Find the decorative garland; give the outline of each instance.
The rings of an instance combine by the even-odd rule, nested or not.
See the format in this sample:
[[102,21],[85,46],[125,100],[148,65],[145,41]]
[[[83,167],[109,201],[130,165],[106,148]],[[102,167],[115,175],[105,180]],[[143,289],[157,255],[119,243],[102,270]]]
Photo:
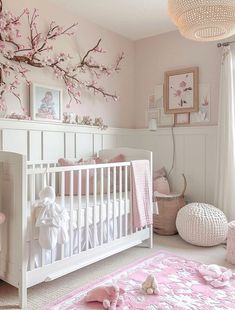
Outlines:
[[[43,33],[38,29],[38,12],[35,8],[32,13],[26,8],[18,17],[9,11],[3,10],[2,0],[0,0],[0,54],[2,56],[0,59],[0,111],[6,109],[5,94],[9,93],[16,97],[19,101],[23,112],[24,110],[20,97],[17,91],[21,79],[24,79],[30,85],[27,75],[30,71],[29,67],[42,68],[48,68],[55,76],[63,81],[67,90],[70,100],[67,106],[68,108],[73,100],[77,103],[81,103],[81,89],[84,88],[96,94],[101,94],[106,99],[110,98],[117,102],[118,96],[106,91],[96,83],[103,76],[110,76],[112,73],[120,71],[120,64],[124,57],[123,51],[113,66],[109,66],[97,63],[93,58],[94,53],[102,53],[106,52],[100,47],[101,38],[94,47],[87,51],[83,58],[72,63],[72,57],[64,52],[55,54],[53,44],[56,40],[63,36],[73,36],[78,23],[74,23],[68,27],[63,27],[52,21],[49,26],[47,32]],[[25,38],[22,33],[21,27],[23,18],[27,18],[27,24],[29,36]],[[80,76],[88,72],[91,72],[92,80],[83,80]],[[25,39],[26,44],[22,44]]]

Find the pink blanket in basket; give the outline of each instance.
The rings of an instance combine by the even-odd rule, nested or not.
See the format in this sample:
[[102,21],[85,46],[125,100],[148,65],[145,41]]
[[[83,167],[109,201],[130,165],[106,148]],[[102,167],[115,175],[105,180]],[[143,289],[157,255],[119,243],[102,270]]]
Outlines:
[[132,193],[133,215],[133,224],[135,228],[140,228],[150,224],[152,224],[152,194],[151,181],[149,161],[147,160],[137,160],[131,162],[132,182]]

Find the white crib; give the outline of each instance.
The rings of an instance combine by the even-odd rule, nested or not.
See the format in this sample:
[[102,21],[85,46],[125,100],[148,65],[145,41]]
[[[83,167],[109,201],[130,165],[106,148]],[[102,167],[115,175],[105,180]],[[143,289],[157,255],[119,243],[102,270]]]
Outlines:
[[[20,308],[25,309],[27,302],[27,288],[42,282],[52,280],[126,249],[141,244],[148,247],[152,247],[152,226],[135,229],[132,223],[131,182],[130,168],[131,160],[146,159],[150,161],[150,167],[152,172],[152,153],[148,151],[125,148],[120,149],[104,150],[100,152],[99,156],[107,159],[121,153],[125,155],[126,162],[91,165],[57,167],[57,162],[42,161],[38,162],[27,162],[25,156],[15,153],[0,151],[0,211],[4,212],[7,219],[1,228],[0,237],[0,278],[19,289]],[[66,207],[70,214],[69,227],[69,242],[64,245],[59,245],[53,250],[46,250],[41,248],[38,243],[38,230],[35,226],[35,202],[38,198],[38,191],[47,184],[55,187],[58,203]],[[65,196],[65,180],[69,173],[70,189],[69,195]],[[89,187],[91,186],[89,177],[92,172],[93,178],[93,189],[91,194]],[[85,175],[85,195],[82,188],[81,180]],[[75,174],[78,179],[78,188],[74,189],[74,182]]]

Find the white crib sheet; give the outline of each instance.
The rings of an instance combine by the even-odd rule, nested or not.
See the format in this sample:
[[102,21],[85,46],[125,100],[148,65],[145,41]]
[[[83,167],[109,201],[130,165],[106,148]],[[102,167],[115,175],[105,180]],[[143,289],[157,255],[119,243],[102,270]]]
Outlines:
[[[124,233],[119,231],[119,220],[123,228],[125,225],[125,215],[126,213],[129,221],[130,217],[130,200],[129,198],[130,192],[127,196],[127,200],[122,197],[125,197],[123,192],[121,199],[114,199],[113,194],[110,194],[109,206],[108,203],[108,199],[107,195],[104,195],[102,209],[102,221],[100,221],[101,209],[101,197],[97,195],[96,206],[94,204],[93,195],[89,196],[88,212],[86,212],[87,201],[86,196],[81,196],[81,207],[79,211],[79,201],[78,196],[71,197],[66,195],[63,199],[60,195],[56,197],[56,202],[65,206],[69,213],[69,215],[73,217],[73,250],[74,254],[78,253],[79,243],[82,251],[86,248],[86,213],[88,216],[88,236],[89,248],[94,246],[94,242],[97,246],[100,244],[101,230],[101,223],[103,223],[103,242],[107,242],[108,228],[110,240],[111,239],[115,238],[113,237]],[[28,241],[35,243],[32,248],[33,252],[35,267],[41,266],[42,259],[42,255],[44,255],[44,259],[46,265],[58,259],[61,252],[61,247],[59,244],[53,251],[49,250],[44,250],[44,254],[43,253],[38,241],[38,237],[39,229],[35,227],[34,232],[34,241],[30,235],[30,229],[28,229]],[[65,257],[69,255],[69,251],[70,241],[64,246],[64,253]],[[77,228],[79,223],[79,212],[81,216],[80,221],[80,241]],[[109,228],[107,225],[107,212],[108,210],[109,224]],[[71,210],[72,200],[73,202],[73,213]],[[114,201],[117,205],[113,208]],[[95,218],[95,226],[93,219]],[[114,227],[114,220],[116,224]],[[30,202],[27,203],[31,206]],[[95,237],[94,234],[94,228],[95,230]],[[114,210],[114,216],[112,215]],[[32,217],[31,220],[35,220]]]
[[[113,194],[110,194],[109,206],[108,203],[108,199],[107,195],[104,195],[102,209],[101,206],[101,197],[97,195],[96,204],[95,204],[93,195],[89,195],[88,210],[86,213],[87,207],[87,200],[85,195],[82,195],[81,199],[81,203],[80,214],[81,214],[80,223],[81,227],[84,227],[86,222],[86,214],[88,217],[88,224],[90,225],[94,223],[94,218],[96,224],[100,222],[101,214],[102,211],[102,219],[103,221],[107,219],[107,211],[109,219],[115,218],[119,216],[125,214],[125,206],[126,204],[126,213],[130,213],[129,192],[127,198],[127,202],[125,205],[124,193],[121,200],[116,197],[115,202],[114,199]],[[56,200],[57,203],[65,206],[69,213],[73,218],[73,225],[76,229],[78,225],[79,215],[79,200],[78,196],[72,196],[72,200],[70,196],[65,196],[63,201],[62,197],[57,197]],[[72,215],[70,209],[72,205],[73,202]],[[114,207],[114,202],[116,204]],[[112,214],[114,210],[114,215]]]

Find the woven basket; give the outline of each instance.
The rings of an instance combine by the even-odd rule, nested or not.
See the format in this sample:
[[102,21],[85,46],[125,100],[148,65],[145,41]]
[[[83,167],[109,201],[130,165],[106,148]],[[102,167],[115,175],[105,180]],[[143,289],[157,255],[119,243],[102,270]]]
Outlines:
[[183,174],[184,182],[184,188],[181,194],[175,195],[173,196],[169,195],[169,197],[156,197],[156,200],[158,204],[158,210],[159,214],[158,215],[154,214],[153,217],[153,231],[158,234],[161,235],[172,235],[177,234],[176,221],[177,214],[180,209],[185,205],[184,195],[186,188],[187,185],[185,177]]
[[230,263],[235,265],[235,221],[231,221],[233,222],[229,223],[228,228],[227,245],[227,249],[226,260]]

